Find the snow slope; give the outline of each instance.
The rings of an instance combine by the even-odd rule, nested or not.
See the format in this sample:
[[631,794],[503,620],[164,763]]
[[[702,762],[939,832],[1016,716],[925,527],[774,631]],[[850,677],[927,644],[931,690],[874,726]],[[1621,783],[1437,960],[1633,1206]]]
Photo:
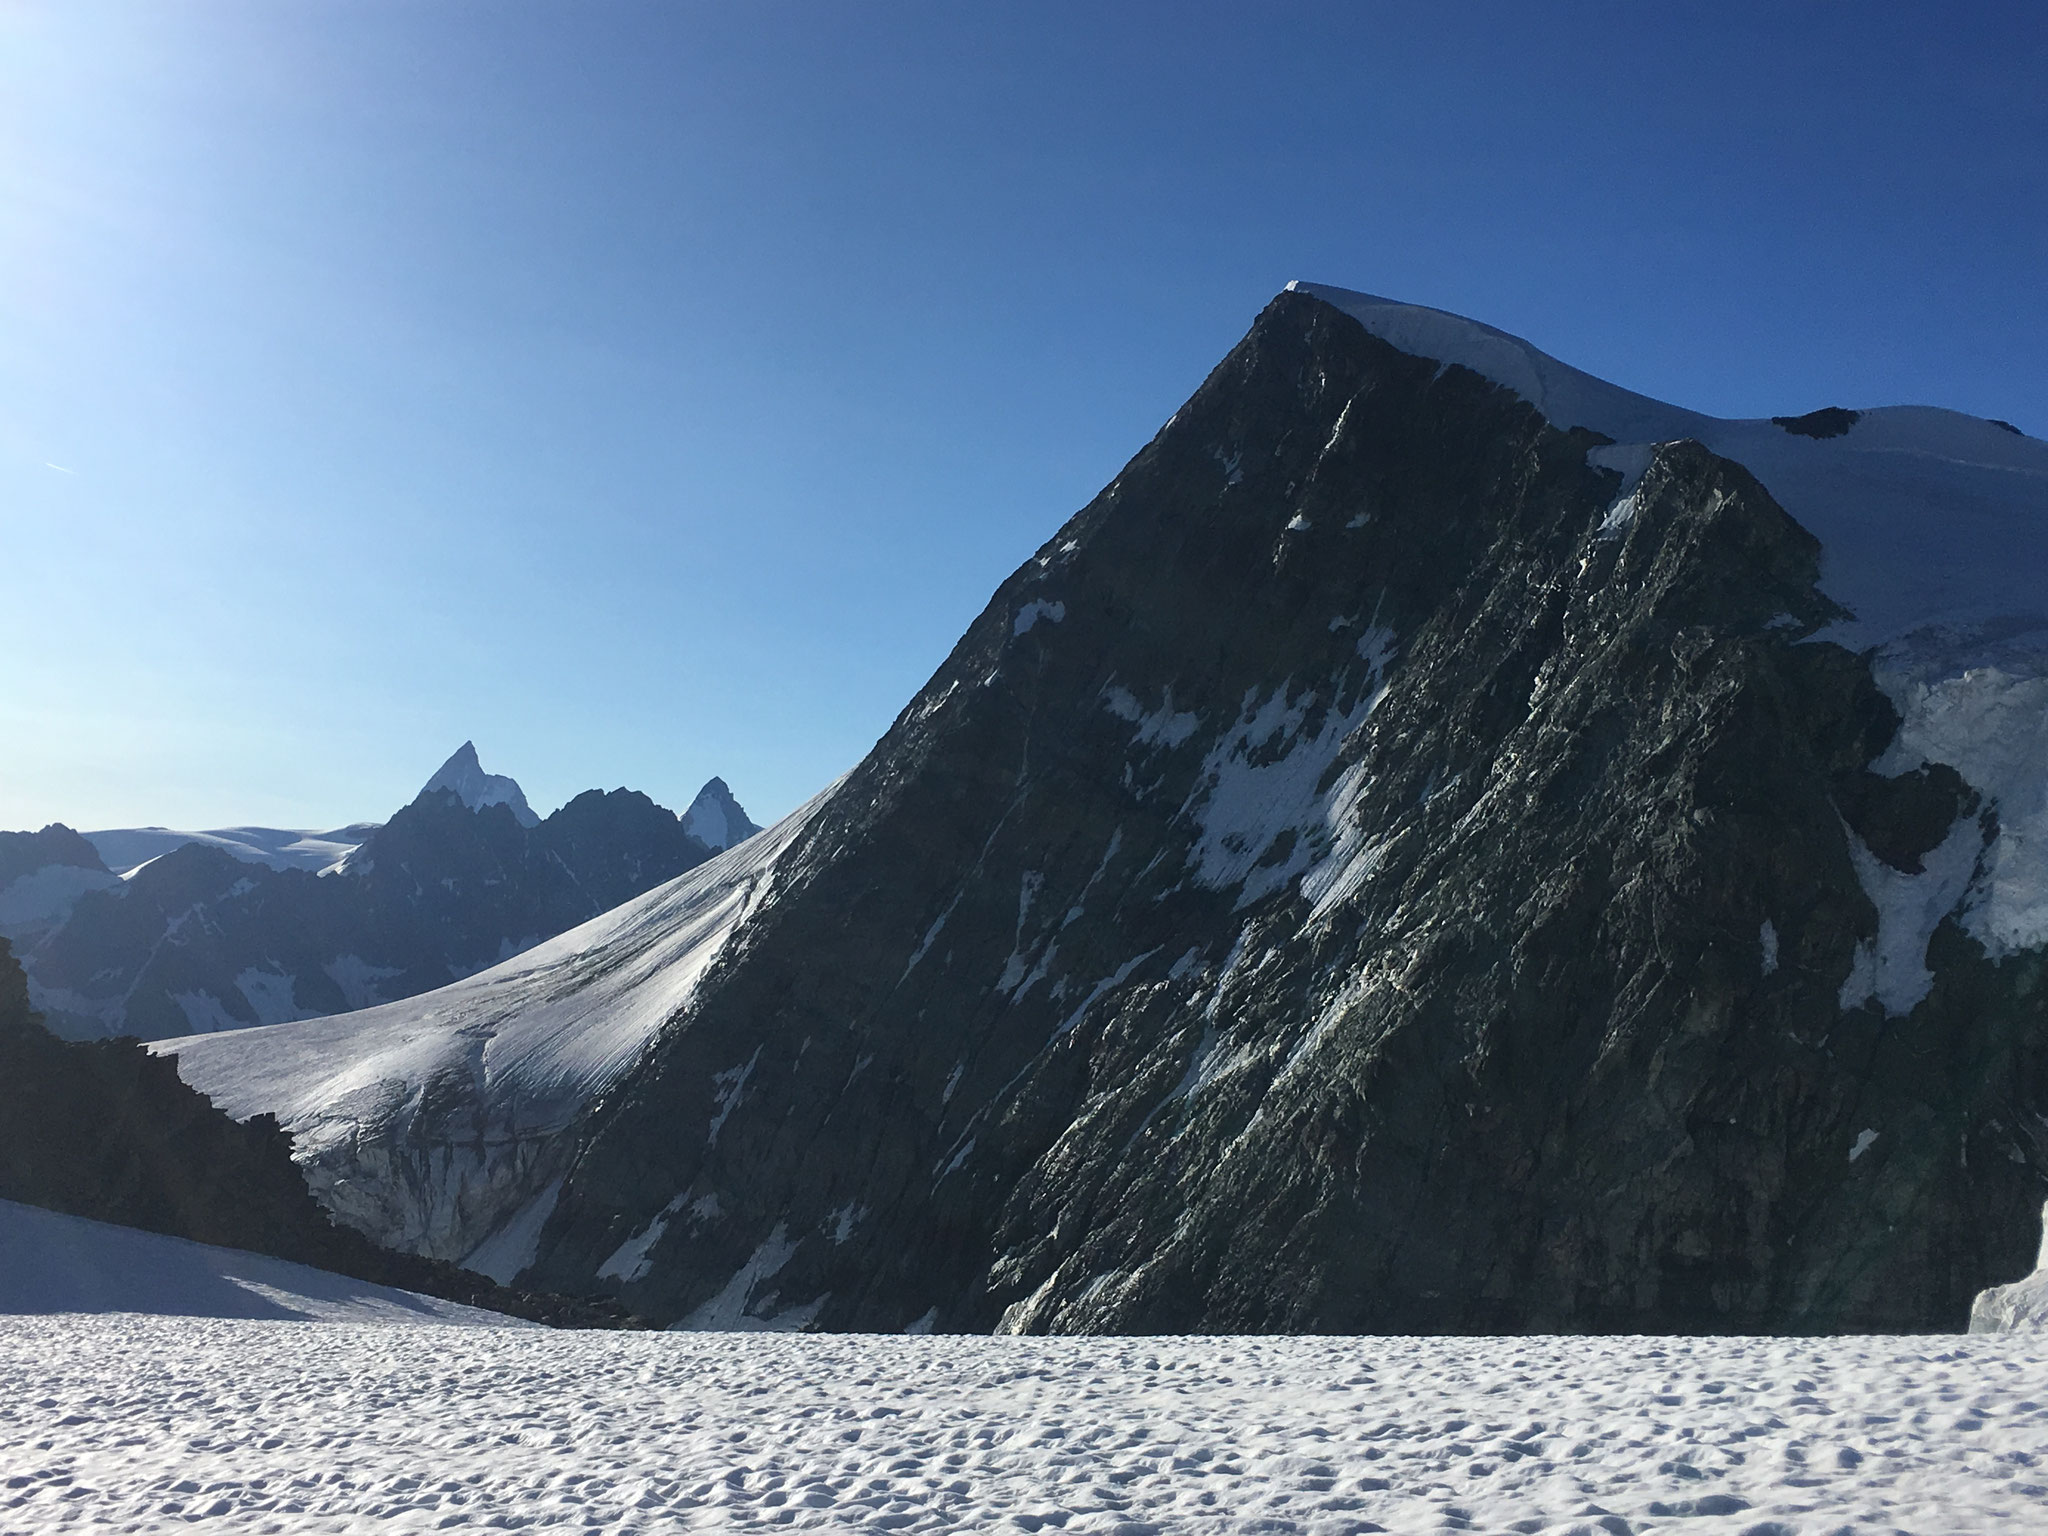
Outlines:
[[0,1200],[0,1314],[129,1313],[175,1317],[525,1327],[519,1320],[249,1252],[218,1247]]
[[1655,401],[1583,373],[1494,328],[1444,312],[1323,285],[1290,284],[1337,307],[1400,350],[1469,368],[1525,397],[1559,427],[1583,426],[1616,439],[1595,461],[1639,474],[1654,444],[1688,438],[1744,465],[1824,547],[1822,589],[1856,616],[1826,634],[1855,650],[1889,642],[1928,626],[1974,626],[2024,621],[2048,629],[2048,594],[2039,577],[2048,567],[2048,444],[1985,420],[1938,408],[1905,406],[1869,410],[1843,435],[1819,439],[1788,431],[1770,419],[1721,419]]
[[324,832],[244,826],[193,832],[158,827],[111,829],[83,833],[110,870],[127,877],[144,863],[191,842],[215,847],[244,862],[262,864],[274,869],[299,868],[319,874],[341,863],[374,829],[374,824],[360,824]]
[[806,1530],[1116,1533],[1542,1532],[1554,1536],[1813,1536],[1846,1531],[1962,1536],[2039,1531],[2048,1496],[2044,1345],[2030,1338],[1002,1338],[589,1333],[450,1328],[423,1350],[416,1334],[384,1328],[73,1317],[0,1320],[0,1531],[85,1529],[335,1532],[555,1526],[598,1532]]
[[662,1026],[691,1000],[700,977],[762,897],[777,861],[829,797],[829,789],[773,827],[644,895],[486,971],[430,993],[353,1013],[151,1043],[152,1052],[177,1056],[180,1075],[235,1118],[273,1113],[295,1137],[295,1152],[317,1193],[338,1215],[390,1246],[466,1261],[505,1282],[528,1262],[553,1193],[561,1150],[551,1143],[586,1102],[633,1064]]
[[91,891],[113,888],[119,884],[118,877],[103,871],[52,863],[0,886],[0,933],[17,940],[32,942],[67,919],[80,898]]

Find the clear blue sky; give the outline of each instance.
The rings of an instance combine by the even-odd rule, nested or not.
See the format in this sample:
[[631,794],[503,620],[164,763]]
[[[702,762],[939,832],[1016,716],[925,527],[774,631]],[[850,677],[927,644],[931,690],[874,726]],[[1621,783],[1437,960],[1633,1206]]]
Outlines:
[[389,813],[467,736],[544,811],[583,787],[631,784],[677,807],[714,772],[766,821],[860,758],[1004,577],[1141,446],[1289,278],[1360,287],[1476,315],[1625,385],[1726,415],[1921,401],[2048,427],[2048,24],[2039,5],[1727,4],[702,4],[665,0],[0,0],[0,825],[327,825]]

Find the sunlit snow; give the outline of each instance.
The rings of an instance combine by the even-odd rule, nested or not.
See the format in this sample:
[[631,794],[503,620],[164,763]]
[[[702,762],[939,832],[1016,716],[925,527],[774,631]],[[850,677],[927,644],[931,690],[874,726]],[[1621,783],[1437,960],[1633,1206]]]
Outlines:
[[5,1528],[336,1532],[547,1527],[598,1532],[844,1530],[1148,1536],[1176,1533],[1542,1532],[1557,1536],[1816,1536],[1839,1531],[2032,1532],[2048,1497],[2045,1348],[2039,1336],[1825,1339],[947,1338],[437,1329],[306,1323],[75,1316],[0,1319],[0,1522]]

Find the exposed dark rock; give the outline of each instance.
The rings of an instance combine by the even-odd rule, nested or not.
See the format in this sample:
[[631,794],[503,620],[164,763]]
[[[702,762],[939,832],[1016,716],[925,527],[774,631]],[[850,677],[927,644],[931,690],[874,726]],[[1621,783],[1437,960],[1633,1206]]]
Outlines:
[[1977,813],[1982,798],[1947,764],[1930,764],[1897,776],[1883,777],[1865,768],[1838,776],[1833,790],[1844,819],[1881,861],[1905,874],[1923,873],[1923,857],[1943,841],[1960,817]]
[[2026,436],[2024,432],[2015,425],[2005,420],[1992,418],[1991,424],[2017,436]]
[[[1619,520],[1618,479],[1518,397],[1463,368],[1401,353],[1318,299],[1286,293],[1150,445],[1010,581],[777,868],[774,886],[656,1049],[589,1112],[578,1157],[527,1277],[566,1290],[606,1281],[646,1316],[825,1327],[1148,1331],[1809,1330],[1960,1327],[1978,1288],[2025,1270],[2047,1152],[2026,1128],[2048,1103],[2037,955],[1994,965],[1951,923],[1935,936],[1933,993],[1904,1019],[1839,999],[1878,918],[1855,873],[1849,829],[1908,869],[1972,800],[1940,769],[1878,787],[1865,774],[1898,725],[1863,656],[1807,638],[1842,614],[1817,590],[1818,546],[1741,467],[1686,441],[1661,447]],[[1845,432],[1855,413],[1827,410],[1780,423],[1809,435]]]
[[1789,433],[1819,439],[1825,439],[1845,435],[1861,417],[1861,412],[1837,407],[1828,407],[1798,416],[1775,416],[1772,421]]

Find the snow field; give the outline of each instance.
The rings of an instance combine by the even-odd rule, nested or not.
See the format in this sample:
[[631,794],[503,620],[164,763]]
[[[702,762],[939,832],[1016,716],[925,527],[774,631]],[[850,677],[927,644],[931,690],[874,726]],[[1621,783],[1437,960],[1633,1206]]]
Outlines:
[[162,1316],[422,1325],[529,1326],[503,1315],[383,1286],[267,1256],[95,1221],[0,1199],[0,1314],[147,1313]]
[[0,1320],[0,1531],[41,1533],[78,1527],[310,1532],[567,1527],[606,1532],[767,1529],[1074,1532],[1560,1532],[1778,1536],[1841,1532],[2036,1532],[2048,1521],[2048,1344],[2024,1336],[1806,1339],[1089,1339],[569,1333],[73,1315]]

